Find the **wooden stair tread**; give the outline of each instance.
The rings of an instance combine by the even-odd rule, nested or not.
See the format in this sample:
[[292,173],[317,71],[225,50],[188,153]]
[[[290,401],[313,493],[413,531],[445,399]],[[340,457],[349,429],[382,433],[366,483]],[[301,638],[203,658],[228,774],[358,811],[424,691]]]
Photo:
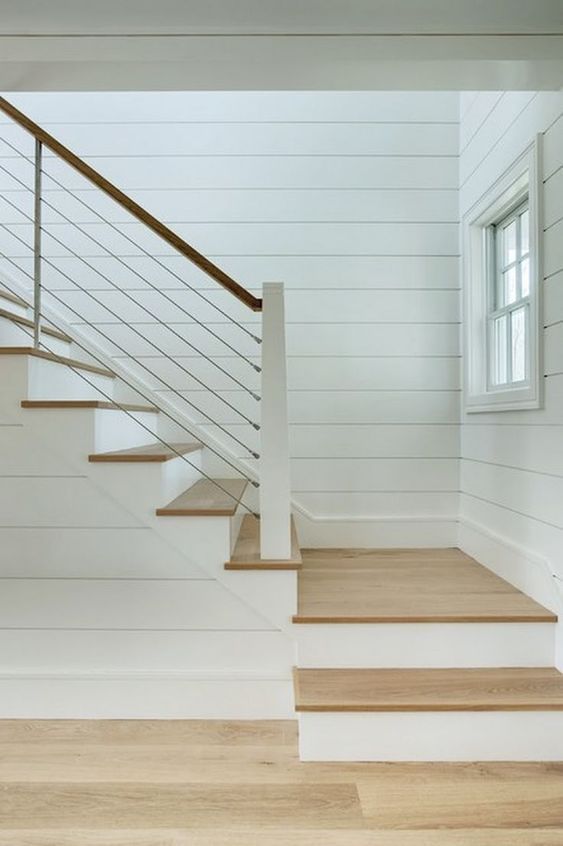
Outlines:
[[99,366],[83,362],[31,347],[21,347],[0,347],[0,355],[26,355],[41,358],[75,368],[103,375],[111,378],[115,378],[115,374],[108,370]]
[[556,622],[557,616],[457,549],[432,551],[426,550],[375,550],[302,550],[303,565],[299,575],[298,611],[293,620],[297,623],[344,623],[503,622]]
[[230,570],[296,570],[301,568],[302,559],[295,524],[292,517],[291,524],[291,533],[292,545],[290,560],[260,559],[260,522],[254,515],[248,514],[243,519],[240,531],[231,558],[225,565],[225,569]]
[[202,479],[164,507],[157,509],[156,514],[160,516],[233,516],[248,484],[247,479],[223,479],[219,478],[215,480]]
[[553,668],[473,668],[469,669],[295,669],[294,676],[296,710],[301,712],[461,711],[508,711],[563,710],[563,675]]
[[158,442],[131,448],[103,453],[90,454],[88,458],[89,462],[96,463],[160,463],[175,459],[179,455],[186,455],[201,449],[202,445],[196,442],[170,444],[170,446]]
[[29,304],[22,298],[17,295],[5,290],[6,289],[0,289],[0,298],[18,305],[29,309]]
[[34,409],[89,409],[122,410],[140,412],[158,413],[159,409],[150,405],[127,403],[116,404],[109,401],[87,400],[25,400],[21,402],[21,408]]
[[[9,320],[14,323],[33,329],[34,325],[33,321],[23,316],[17,315],[12,312],[0,308],[0,318],[4,318]],[[42,324],[41,327],[41,332],[63,341],[67,342],[71,342],[71,338],[55,328]]]

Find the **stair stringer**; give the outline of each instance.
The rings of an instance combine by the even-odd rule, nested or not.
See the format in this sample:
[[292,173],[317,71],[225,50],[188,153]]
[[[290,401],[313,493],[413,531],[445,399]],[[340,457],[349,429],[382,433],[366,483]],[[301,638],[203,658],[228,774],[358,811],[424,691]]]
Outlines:
[[[250,629],[238,629],[241,645],[237,651],[237,629],[224,636],[232,643],[223,667],[209,670],[173,669],[105,668],[75,669],[57,665],[50,667],[1,667],[0,688],[4,716],[160,716],[256,718],[280,718],[292,715],[291,668],[294,660],[292,643],[284,632],[228,585],[212,575],[213,570],[220,575],[223,562],[229,557],[231,546],[229,519],[211,518],[197,526],[188,518],[179,518],[184,525],[184,531],[167,533],[155,530],[156,521],[143,520],[139,503],[133,508],[108,484],[103,484],[102,475],[89,472],[109,468],[87,464],[85,453],[73,451],[64,435],[57,441],[49,427],[31,423],[33,416],[49,413],[21,409],[15,398],[26,398],[28,369],[21,363],[25,357],[6,357],[3,367],[16,366],[20,382],[0,404],[0,417],[25,434],[30,447],[60,467],[66,477],[79,478],[117,514],[127,514],[127,525],[147,530],[156,538],[164,560],[171,551],[185,562],[185,577],[189,576],[195,584],[215,584],[214,595],[253,621]],[[86,701],[85,681],[99,696],[97,710]],[[99,411],[79,412],[91,437],[94,427],[91,421]],[[200,542],[205,549],[206,567],[193,551]],[[159,583],[160,555],[149,581]],[[50,628],[38,634],[38,645],[42,635],[50,642],[56,634]],[[218,704],[207,706],[211,688],[218,694]],[[132,588],[146,580],[146,569],[140,580],[127,576]],[[68,427],[76,426],[75,411],[67,411]],[[242,653],[259,652],[256,669],[252,668],[252,658]],[[137,697],[140,684],[148,687],[147,698]],[[47,574],[48,584],[51,589],[60,576]],[[90,641],[89,629],[85,629],[75,636]],[[63,650],[68,649],[75,635],[69,635]],[[125,464],[120,471],[125,475],[133,468]],[[171,696],[174,690],[184,705]],[[30,702],[22,714],[22,701]],[[106,581],[122,582],[120,576]],[[88,572],[87,579],[100,580]]]

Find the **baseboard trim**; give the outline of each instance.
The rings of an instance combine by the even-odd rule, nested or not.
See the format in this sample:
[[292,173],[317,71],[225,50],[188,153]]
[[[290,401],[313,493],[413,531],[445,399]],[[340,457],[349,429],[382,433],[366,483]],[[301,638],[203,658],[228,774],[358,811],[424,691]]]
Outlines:
[[475,558],[483,565],[557,614],[563,619],[563,595],[558,586],[557,576],[549,560],[544,556],[535,551],[515,543],[510,539],[482,524],[462,516],[459,520],[458,544],[460,549]]
[[276,719],[294,719],[292,677],[266,677],[248,673],[211,674],[183,672],[87,672],[55,670],[51,672],[27,670],[0,674],[0,719]]

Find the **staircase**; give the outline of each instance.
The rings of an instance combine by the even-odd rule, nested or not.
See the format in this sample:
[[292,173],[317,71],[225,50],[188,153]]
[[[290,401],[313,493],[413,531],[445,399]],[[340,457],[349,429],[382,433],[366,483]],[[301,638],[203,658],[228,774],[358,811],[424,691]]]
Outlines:
[[[48,453],[69,459],[88,483],[179,556],[188,554],[207,577],[264,621],[264,632],[281,632],[295,653],[294,701],[299,723],[301,760],[559,760],[563,758],[563,677],[554,667],[556,615],[456,549],[393,550],[301,549],[290,513],[282,291],[277,287],[265,289],[262,362],[261,457],[256,470],[257,449],[249,447],[243,461],[226,441],[211,437],[201,419],[211,416],[212,402],[193,416],[183,407],[169,405],[129,370],[110,365],[98,346],[75,332],[55,308],[57,293],[42,284],[40,240],[36,226],[34,300],[28,285],[4,282],[0,292],[0,409]],[[261,310],[262,304],[110,184],[3,100],[0,107],[35,137],[108,194],[248,306]],[[197,388],[215,401],[218,393],[209,383]],[[287,663],[282,689],[289,692],[291,666]],[[203,620],[210,609],[199,607],[190,611]],[[126,356],[139,365],[130,348]]]

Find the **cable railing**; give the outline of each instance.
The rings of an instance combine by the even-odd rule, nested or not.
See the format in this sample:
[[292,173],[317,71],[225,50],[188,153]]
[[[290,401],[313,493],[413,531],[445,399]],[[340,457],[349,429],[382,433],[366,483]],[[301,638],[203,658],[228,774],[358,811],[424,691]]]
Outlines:
[[[199,473],[249,514],[259,519],[260,515],[242,500],[236,497],[218,481],[210,476],[197,465],[184,453],[176,449],[174,444],[163,438],[153,429],[143,422],[123,404],[86,376],[83,370],[68,363],[69,368],[81,379],[92,388],[106,400],[116,407],[158,442]],[[177,426],[191,436],[198,437],[195,431],[166,411],[159,408],[159,413],[163,413]],[[102,367],[106,366],[104,360],[93,353],[90,349],[73,339],[73,343],[97,361]],[[142,393],[132,382],[128,382],[126,378],[120,377],[123,382],[150,403],[152,398]],[[214,448],[206,445],[213,453],[240,474],[239,469]],[[54,349],[49,346],[49,342],[42,338],[41,349],[56,356]],[[18,292],[3,280],[2,287],[10,293],[19,296]],[[255,488],[259,488],[259,481],[241,474]],[[20,326],[21,330],[32,339],[34,334],[25,326]],[[64,332],[63,327],[49,318],[49,324]],[[0,257],[8,259],[4,254],[0,253]]]
[[[263,285],[264,301],[253,295],[145,209],[0,96],[0,109],[35,139],[34,157],[4,137],[0,139],[11,152],[9,159],[0,155],[0,170],[17,186],[13,200],[1,192],[2,201],[24,220],[0,221],[0,230],[24,248],[23,258],[3,248],[1,255],[33,286],[33,346],[46,348],[41,335],[44,295],[57,315],[70,314],[69,324],[93,332],[98,346],[108,358],[125,361],[116,374],[125,383],[133,365],[150,394],[146,396],[135,381],[128,386],[163,411],[167,403],[159,401],[159,391],[167,393],[182,412],[183,428],[255,486],[260,485],[261,551],[262,558],[289,559],[291,552],[289,520],[289,474],[283,286],[276,282]],[[48,160],[61,160],[161,240],[211,278],[252,312],[262,312],[262,336],[212,299],[187,280],[149,248],[145,238],[134,237],[63,183],[64,175],[49,172]],[[232,429],[241,423],[260,434],[260,452]],[[259,460],[259,482],[244,467],[245,457]],[[167,288],[154,281],[155,272],[179,283],[178,289]],[[119,237],[136,252],[127,256],[110,244]],[[243,373],[246,366],[253,375],[260,374],[261,391],[255,390]],[[124,270],[139,283],[135,290],[119,283]],[[68,199],[87,212],[77,218],[68,211]],[[242,466],[232,451],[233,444],[245,451]],[[165,368],[166,376],[146,363],[154,358]],[[223,360],[227,358],[241,364],[236,375]],[[43,182],[56,186],[56,202],[54,190],[45,197]],[[162,317],[172,307],[181,321]],[[140,340],[151,355],[136,352]],[[129,260],[138,258],[143,260],[142,271]],[[223,320],[206,320],[205,310]],[[33,185],[27,183],[24,168],[28,168]],[[57,326],[48,308],[48,322]],[[90,356],[93,350],[77,342]],[[182,323],[188,328],[183,332],[175,327]],[[93,214],[95,221],[81,220]],[[54,155],[44,156],[44,147]]]

